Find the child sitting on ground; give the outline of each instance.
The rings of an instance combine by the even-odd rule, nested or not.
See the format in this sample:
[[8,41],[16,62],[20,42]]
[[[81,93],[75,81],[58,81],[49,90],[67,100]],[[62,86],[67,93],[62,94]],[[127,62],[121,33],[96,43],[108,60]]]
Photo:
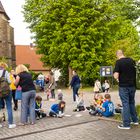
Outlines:
[[84,111],[85,109],[84,104],[83,93],[79,93],[78,96],[77,101],[76,99],[77,105],[76,109],[72,110],[75,111]]
[[89,114],[92,114],[96,109],[101,107],[103,103],[103,96],[100,94],[95,94],[94,97],[93,101],[90,106],[91,107],[86,107],[88,111],[89,110],[90,110]]
[[53,104],[51,107],[49,114],[50,117],[63,117],[64,115],[64,111],[66,103],[63,101],[61,101],[57,104]]
[[122,105],[121,104],[117,104],[117,105],[115,109],[115,113],[120,113],[121,115],[122,111]]
[[94,112],[91,113],[91,115],[97,115],[95,114],[101,115],[107,117],[113,116],[114,114],[114,105],[112,101],[111,102],[111,98],[110,94],[105,94],[105,101],[102,105],[102,106],[97,108]]
[[63,94],[61,89],[58,89],[58,100],[62,101],[63,99]]
[[40,119],[44,117],[46,117],[46,113],[43,113],[45,112],[41,109],[42,105],[42,102],[41,104],[42,100],[42,97],[40,96],[36,96],[35,101],[35,113],[36,119]]

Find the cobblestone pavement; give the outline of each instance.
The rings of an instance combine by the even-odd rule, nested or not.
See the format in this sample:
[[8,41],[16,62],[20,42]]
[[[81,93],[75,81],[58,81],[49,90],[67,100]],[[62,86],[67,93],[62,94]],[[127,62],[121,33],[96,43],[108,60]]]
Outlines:
[[[42,120],[37,120],[35,125],[18,126],[14,129],[8,129],[6,124],[3,124],[6,126],[2,128],[0,128],[0,140],[8,139],[17,140],[25,140],[23,139],[30,140],[56,140],[54,139],[61,140],[101,140],[105,139],[110,140],[139,140],[140,138],[140,126],[136,127],[132,127],[132,129],[130,130],[120,130],[117,128],[118,122],[108,121],[103,118],[96,117],[92,117],[88,115],[88,111],[80,112],[72,112],[73,109],[76,105],[72,101],[72,95],[70,90],[64,90],[64,98],[67,104],[65,114],[67,115],[63,118],[49,118],[49,117],[41,119]],[[51,104],[59,101],[46,101],[46,96],[42,93],[36,93],[39,94],[43,97],[43,106],[44,110],[48,113]],[[81,91],[84,92],[84,97],[86,106],[88,106],[93,97],[93,93],[90,91]],[[110,93],[112,97],[112,100],[115,104],[120,102],[118,94],[115,90]],[[13,111],[14,113],[14,119],[17,124],[19,122],[20,114],[20,107],[18,111]],[[136,96],[136,104],[140,104],[140,96],[139,91],[137,91]]]

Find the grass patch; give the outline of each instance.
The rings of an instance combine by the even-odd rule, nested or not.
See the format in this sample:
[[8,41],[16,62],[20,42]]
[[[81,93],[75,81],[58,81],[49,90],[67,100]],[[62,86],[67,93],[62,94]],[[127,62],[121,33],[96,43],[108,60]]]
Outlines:
[[117,113],[119,114],[115,114],[113,117],[113,119],[120,121],[122,120],[121,114]]
[[139,121],[140,123],[140,105],[136,105],[136,110]]
[[[140,105],[136,105],[136,110],[139,121],[140,124]],[[113,117],[113,119],[120,121],[122,120],[121,114],[115,114]]]

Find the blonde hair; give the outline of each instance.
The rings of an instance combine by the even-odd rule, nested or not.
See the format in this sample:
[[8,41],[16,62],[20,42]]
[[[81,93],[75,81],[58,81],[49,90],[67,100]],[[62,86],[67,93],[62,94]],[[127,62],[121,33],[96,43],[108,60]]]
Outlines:
[[63,92],[61,91],[63,90],[59,89],[57,90],[58,94],[61,93]]
[[8,68],[8,65],[4,62],[0,62],[0,67],[4,68],[4,69]]
[[18,74],[25,71],[28,72],[28,69],[25,65],[21,64],[17,66],[16,69],[16,74]]

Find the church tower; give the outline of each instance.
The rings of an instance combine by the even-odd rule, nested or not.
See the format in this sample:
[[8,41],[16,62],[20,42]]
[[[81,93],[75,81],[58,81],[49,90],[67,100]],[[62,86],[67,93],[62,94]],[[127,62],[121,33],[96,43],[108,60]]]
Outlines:
[[1,2],[0,0],[0,58],[5,57],[7,60],[9,66],[14,67],[15,67],[15,52],[14,37],[14,31],[13,27],[10,26],[9,21],[10,19],[5,11]]

